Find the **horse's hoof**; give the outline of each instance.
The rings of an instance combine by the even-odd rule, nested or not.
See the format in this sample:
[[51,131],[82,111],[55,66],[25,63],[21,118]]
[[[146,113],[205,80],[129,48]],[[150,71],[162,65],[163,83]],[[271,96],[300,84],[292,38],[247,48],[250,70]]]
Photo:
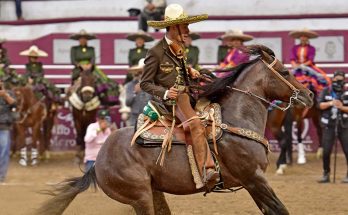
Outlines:
[[38,160],[36,159],[32,159],[31,164],[31,166],[37,166],[38,164]]
[[306,164],[306,158],[304,157],[299,157],[297,161],[297,164]]
[[27,160],[26,160],[22,158],[21,158],[18,163],[22,166],[25,166],[26,168],[27,164]]
[[285,172],[285,168],[286,170],[287,166],[286,164],[281,164],[277,170],[276,173],[278,175],[283,175]]

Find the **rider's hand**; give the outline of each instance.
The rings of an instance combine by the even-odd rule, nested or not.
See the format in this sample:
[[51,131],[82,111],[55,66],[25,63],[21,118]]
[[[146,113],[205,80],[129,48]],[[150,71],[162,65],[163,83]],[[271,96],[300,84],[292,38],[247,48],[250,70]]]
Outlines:
[[178,89],[177,89],[173,87],[171,87],[168,91],[167,98],[172,99],[176,99],[178,95],[179,92]]
[[196,78],[200,77],[200,75],[199,71],[195,70],[197,69],[190,68],[189,71],[190,75],[192,79],[198,79]]

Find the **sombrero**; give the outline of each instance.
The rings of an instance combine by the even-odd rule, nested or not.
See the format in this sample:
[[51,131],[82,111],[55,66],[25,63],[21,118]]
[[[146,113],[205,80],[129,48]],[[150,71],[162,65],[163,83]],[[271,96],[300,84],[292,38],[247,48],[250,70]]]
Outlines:
[[74,40],[78,40],[83,37],[84,38],[86,38],[88,40],[96,39],[96,36],[92,34],[87,33],[86,30],[83,29],[79,31],[80,32],[76,34],[72,34],[69,38]]
[[200,39],[200,35],[197,33],[190,33],[189,35],[193,41],[194,40]]
[[246,34],[244,34],[242,30],[238,29],[233,29],[235,30],[230,30],[226,32],[226,33],[219,37],[217,38],[226,39],[226,38],[237,39],[244,41],[242,42],[246,41],[249,41],[253,39],[253,36]]
[[46,57],[49,55],[44,51],[39,49],[36,45],[32,45],[30,48],[21,52],[20,53],[21,56],[38,57]]
[[132,41],[135,41],[138,37],[139,39],[139,37],[144,39],[145,42],[149,42],[154,40],[152,36],[147,33],[143,32],[145,31],[140,30],[139,31],[135,33],[129,34],[127,34],[129,35],[125,38]]
[[128,69],[129,72],[134,74],[140,72],[144,71],[143,70],[143,68],[145,65],[144,60],[145,62],[145,58],[141,58],[138,63],[138,65],[133,66]]
[[305,28],[304,29],[292,31],[289,33],[289,37],[290,36],[294,38],[300,38],[301,36],[305,36],[311,39],[316,38],[319,36],[317,32],[309,30],[310,29]]
[[166,7],[163,21],[149,21],[147,22],[148,26],[153,27],[158,29],[162,29],[168,27],[168,26],[172,26],[180,24],[190,24],[202,21],[208,19],[208,15],[206,14],[199,15],[193,16],[188,16],[184,11],[181,5],[177,4],[171,4]]

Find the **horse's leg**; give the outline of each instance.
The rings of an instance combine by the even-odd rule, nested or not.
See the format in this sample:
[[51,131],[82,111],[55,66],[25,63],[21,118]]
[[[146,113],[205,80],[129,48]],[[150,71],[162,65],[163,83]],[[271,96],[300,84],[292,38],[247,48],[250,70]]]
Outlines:
[[301,118],[297,120],[297,130],[298,146],[298,158],[297,163],[300,164],[305,164],[306,162],[305,152],[304,145],[302,142],[302,138],[303,124],[303,119]]
[[17,135],[16,142],[20,151],[20,155],[19,164],[23,166],[27,166],[27,150],[25,138],[26,127],[20,124],[17,123],[13,126],[15,126],[16,133]]
[[168,205],[163,192],[153,190],[153,200],[155,211],[155,215],[170,215],[171,213],[170,209]]
[[242,183],[244,188],[248,191],[263,214],[270,215],[285,215],[289,214],[289,213],[286,208],[276,195],[273,190],[265,179],[263,171],[259,168],[258,168],[253,176],[248,177],[247,180]]
[[42,123],[40,122],[36,122],[32,129],[32,140],[31,157],[31,165],[34,166],[38,164],[38,147],[40,147],[42,145],[41,140],[41,127]]

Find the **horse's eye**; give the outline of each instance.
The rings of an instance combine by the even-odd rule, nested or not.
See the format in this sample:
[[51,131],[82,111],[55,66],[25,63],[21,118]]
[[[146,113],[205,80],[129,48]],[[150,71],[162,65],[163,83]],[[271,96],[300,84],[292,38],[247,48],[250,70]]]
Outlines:
[[289,70],[285,68],[279,71],[279,73],[283,76],[288,76],[289,74]]

